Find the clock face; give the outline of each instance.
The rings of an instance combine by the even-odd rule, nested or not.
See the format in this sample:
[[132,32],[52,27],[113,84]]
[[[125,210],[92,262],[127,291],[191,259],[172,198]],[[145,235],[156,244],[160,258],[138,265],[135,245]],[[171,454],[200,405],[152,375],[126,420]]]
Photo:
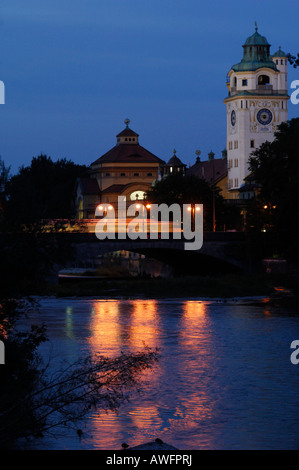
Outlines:
[[259,110],[257,114],[257,119],[259,123],[263,125],[269,125],[273,118],[272,113],[271,111],[265,108],[260,110]]
[[231,122],[232,126],[235,126],[236,122],[236,114],[234,110],[231,112]]

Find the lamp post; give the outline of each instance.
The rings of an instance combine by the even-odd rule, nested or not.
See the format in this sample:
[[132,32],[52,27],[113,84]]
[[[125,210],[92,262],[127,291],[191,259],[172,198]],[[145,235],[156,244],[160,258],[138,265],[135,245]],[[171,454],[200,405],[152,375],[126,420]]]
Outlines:
[[271,203],[268,203],[264,204],[263,208],[266,213],[267,211],[269,216],[268,219],[269,224],[266,224],[266,227],[271,228],[269,227],[273,226],[272,221],[272,217],[273,213],[272,210],[274,210],[278,207],[274,204],[274,205]]

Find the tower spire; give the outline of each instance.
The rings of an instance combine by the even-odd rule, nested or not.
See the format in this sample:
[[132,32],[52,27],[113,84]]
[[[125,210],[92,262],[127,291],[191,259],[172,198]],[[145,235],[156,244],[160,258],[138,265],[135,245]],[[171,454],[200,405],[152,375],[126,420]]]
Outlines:
[[256,22],[255,20],[255,30],[257,33],[258,29],[257,20]]

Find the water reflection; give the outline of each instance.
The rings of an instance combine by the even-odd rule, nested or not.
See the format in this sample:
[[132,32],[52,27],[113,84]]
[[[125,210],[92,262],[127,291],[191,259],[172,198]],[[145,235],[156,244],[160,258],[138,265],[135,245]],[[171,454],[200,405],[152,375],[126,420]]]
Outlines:
[[[182,301],[179,310],[173,305],[173,318],[169,313],[172,304],[167,305],[167,311],[155,300],[135,300],[130,301],[96,301],[92,302],[89,343],[93,352],[104,351],[114,355],[124,350],[137,351],[146,345],[152,348],[162,347],[160,362],[155,368],[144,372],[142,376],[142,387],[145,392],[138,401],[132,400],[126,414],[115,415],[110,413],[104,418],[97,413],[92,418],[93,435],[101,436],[97,443],[102,449],[111,447],[111,435],[108,430],[126,433],[129,428],[135,439],[146,435],[150,438],[166,435],[172,440],[176,434],[184,430],[190,432],[213,417],[213,402],[208,393],[210,377],[209,371],[213,369],[215,358],[212,353],[213,349],[210,320],[207,314],[207,303],[195,301]],[[180,350],[179,356],[174,352]],[[211,439],[208,444],[212,446]]]
[[[46,322],[49,337],[62,359],[72,360],[76,353],[97,353],[112,356],[125,352],[141,350],[144,343],[150,347],[159,347],[162,356],[155,369],[144,372],[141,393],[133,393],[131,401],[120,408],[118,415],[95,412],[85,421],[84,439],[75,443],[68,437],[61,441],[52,443],[44,442],[44,448],[119,449],[123,441],[133,445],[158,437],[182,449],[216,449],[261,448],[267,449],[298,448],[299,425],[297,421],[299,376],[297,368],[290,362],[290,344],[299,328],[299,317],[265,302],[252,304],[229,302],[211,302],[185,300],[97,299],[46,299],[41,301],[40,318]],[[37,323],[37,318],[28,318],[29,323]]]
[[89,326],[90,334],[88,338],[88,342],[92,353],[99,353],[107,355],[115,356],[120,354],[125,340],[122,334],[122,324],[120,316],[122,314],[120,310],[121,306],[120,301],[116,300],[117,301],[93,301],[91,304],[91,316],[89,320]]

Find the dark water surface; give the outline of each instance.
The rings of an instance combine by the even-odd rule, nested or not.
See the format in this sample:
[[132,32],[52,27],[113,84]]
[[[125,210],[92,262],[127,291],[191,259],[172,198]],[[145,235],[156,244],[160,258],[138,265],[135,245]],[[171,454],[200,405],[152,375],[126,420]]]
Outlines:
[[142,394],[133,394],[131,401],[121,408],[118,415],[113,413],[103,414],[95,412],[81,425],[85,438],[80,441],[74,433],[55,439],[45,439],[34,443],[33,448],[54,449],[119,449],[122,442],[136,445],[158,437],[180,449],[299,449],[299,367],[290,363],[290,344],[295,339],[299,339],[299,314],[285,309],[270,307],[265,299],[255,304],[248,300],[229,301],[112,299],[54,298],[40,298],[40,311],[29,314],[28,323],[46,322],[50,342],[41,346],[42,355],[53,358],[54,367],[61,359],[71,361],[80,355],[92,352],[100,352],[107,355],[117,355],[122,351],[132,351],[141,350],[144,341],[148,346],[161,348],[161,357],[154,369],[144,374],[148,382],[142,389]]

